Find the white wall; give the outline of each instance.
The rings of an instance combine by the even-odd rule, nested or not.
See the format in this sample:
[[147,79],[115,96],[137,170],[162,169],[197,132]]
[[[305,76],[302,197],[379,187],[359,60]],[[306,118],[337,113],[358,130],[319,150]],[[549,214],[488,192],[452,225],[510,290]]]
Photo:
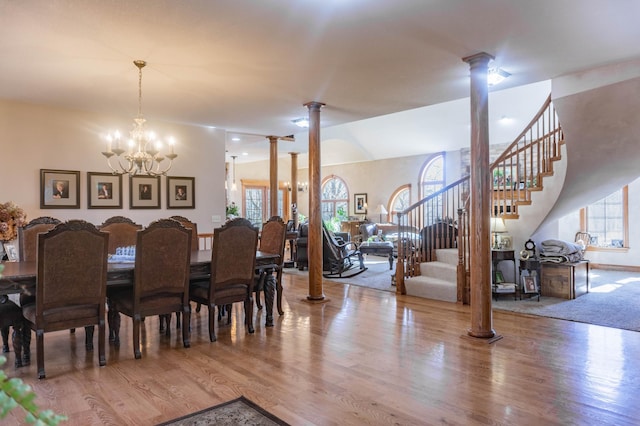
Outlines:
[[[123,177],[123,209],[87,209],[87,172],[110,172],[101,153],[107,147],[100,135],[117,128],[125,134],[132,126],[133,115],[117,117],[0,100],[0,202],[13,201],[25,210],[29,220],[41,216],[52,216],[62,220],[83,219],[98,225],[109,217],[116,215],[126,216],[145,226],[153,220],[174,215],[186,216],[198,224],[198,232],[206,232],[223,223],[225,214],[224,172],[225,138],[224,131],[170,123],[155,122],[148,116],[148,126],[160,135],[173,135],[177,140],[175,149],[178,156],[169,175],[176,176],[195,177],[195,209],[166,209],[166,178],[161,178],[161,209],[142,210],[129,208],[129,186],[128,177]],[[80,171],[80,209],[40,209],[40,169],[52,169]],[[219,215],[222,222],[216,224],[212,223],[212,215]]]

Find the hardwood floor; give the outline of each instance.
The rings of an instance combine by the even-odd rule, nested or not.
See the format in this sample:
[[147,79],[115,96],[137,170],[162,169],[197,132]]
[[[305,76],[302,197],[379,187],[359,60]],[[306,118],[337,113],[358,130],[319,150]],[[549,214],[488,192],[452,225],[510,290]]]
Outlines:
[[[154,425],[243,395],[292,425],[431,424],[464,425],[637,425],[640,414],[637,391],[640,387],[640,333],[545,318],[494,311],[494,328],[503,338],[491,344],[463,337],[470,323],[469,307],[405,296],[354,286],[325,282],[326,303],[307,303],[308,284],[299,277],[284,273],[285,315],[277,318],[275,327],[264,328],[264,312],[257,312],[256,333],[249,336],[242,325],[243,309],[236,303],[232,324],[217,327],[218,342],[208,342],[206,308],[192,316],[192,347],[183,349],[179,332],[173,328],[171,337],[159,336],[157,318],[146,319],[142,360],[134,360],[131,341],[131,320],[123,316],[121,349],[109,348],[106,367],[98,367],[97,353],[85,355],[83,330],[45,334],[46,380],[36,380],[34,344],[32,366],[13,369],[13,353],[8,354],[7,373],[21,377],[35,389],[38,405],[69,416],[68,425]],[[16,408],[4,422],[24,425],[22,409]]]

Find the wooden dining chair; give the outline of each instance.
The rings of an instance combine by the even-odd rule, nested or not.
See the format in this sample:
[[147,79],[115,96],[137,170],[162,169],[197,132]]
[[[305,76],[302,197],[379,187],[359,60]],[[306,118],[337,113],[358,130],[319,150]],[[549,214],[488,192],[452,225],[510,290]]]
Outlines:
[[[133,318],[133,342],[134,356],[137,360],[142,356],[140,346],[140,331],[142,318],[181,312],[184,317],[182,323],[182,337],[184,348],[190,347],[190,339],[189,322],[190,318],[189,295],[189,285],[192,232],[173,219],[161,219],[151,223],[146,229],[137,232],[134,284],[132,288],[113,289],[109,296],[111,308],[117,313],[121,313]],[[119,328],[120,324],[119,315],[114,317],[114,343],[119,345]],[[165,331],[169,334],[169,326]]]
[[104,221],[98,228],[99,230],[109,233],[109,254],[115,254],[117,248],[122,247],[135,246],[137,239],[137,232],[143,228],[143,226],[124,216],[112,216]]
[[191,249],[193,251],[199,250],[199,239],[197,238],[198,232],[197,228],[197,224],[185,217],[181,216],[174,215],[169,218],[179,222],[186,228],[192,230],[192,236],[193,234]]
[[[195,251],[199,250],[199,239],[198,235],[197,224],[193,222],[189,219],[183,216],[175,215],[169,218],[179,222],[186,228],[192,230],[192,245],[191,250]],[[170,326],[171,315],[166,316],[162,316],[160,319],[160,332],[164,332],[164,330]],[[180,313],[176,313],[176,328],[180,328],[181,322]],[[200,304],[196,308],[196,312],[200,312]]]
[[60,224],[50,231],[38,235],[37,273],[35,302],[21,307],[28,327],[36,332],[37,375],[39,379],[45,378],[44,359],[44,333],[78,327],[85,327],[85,344],[87,351],[93,350],[94,325],[98,325],[98,357],[100,366],[106,365],[105,348],[105,318],[108,234],[99,231],[94,225],[82,220],[72,220]]
[[18,229],[18,237],[20,249],[19,252],[19,261],[36,261],[37,253],[38,234],[41,233],[47,232],[62,222],[60,220],[52,217],[42,216],[32,220],[23,227]]
[[[38,234],[48,232],[61,222],[59,219],[47,216],[41,216],[30,221],[23,227],[18,228],[19,256],[19,261],[36,261],[37,257]],[[30,351],[31,329],[24,326],[22,335],[24,364],[30,363]],[[35,294],[21,293],[19,298],[21,307],[35,302]],[[8,330],[3,329],[2,333],[4,345],[4,337]],[[71,329],[72,334],[76,329]]]
[[[115,254],[117,248],[122,247],[135,246],[137,239],[137,234],[143,227],[129,218],[122,216],[112,216],[104,221],[97,229],[109,233],[109,243],[108,254]],[[113,342],[115,338],[113,328],[115,311],[109,307],[107,314],[107,319],[109,330],[109,341]],[[109,306],[109,290],[107,290],[107,303]]]
[[228,222],[220,228],[214,229],[214,239],[211,264],[211,274],[209,282],[195,282],[191,284],[190,300],[208,306],[209,337],[212,342],[216,341],[215,326],[215,307],[230,305],[236,302],[243,302],[245,311],[245,323],[250,333],[254,333],[253,320],[253,292],[258,231],[249,221],[243,218],[236,218]]
[[[273,263],[277,265],[275,270],[276,278],[277,302],[277,308],[280,315],[283,315],[282,304],[282,287],[281,280],[283,271],[284,259],[284,252],[286,241],[286,236],[287,228],[281,217],[277,216],[273,216],[263,225],[259,242],[259,251],[267,253],[279,255],[277,261]],[[265,279],[272,273],[263,270],[257,278],[255,288],[256,302],[258,309],[262,308],[260,301],[260,293],[263,288]]]

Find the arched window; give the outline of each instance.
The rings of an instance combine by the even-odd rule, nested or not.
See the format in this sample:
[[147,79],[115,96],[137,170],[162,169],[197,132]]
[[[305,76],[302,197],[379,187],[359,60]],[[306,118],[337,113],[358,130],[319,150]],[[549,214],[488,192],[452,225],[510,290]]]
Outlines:
[[406,209],[410,206],[411,202],[410,197],[411,184],[407,184],[400,187],[394,192],[390,198],[388,212],[389,210],[389,221],[392,223],[397,223],[398,219],[397,217],[397,213]]
[[348,218],[349,206],[349,196],[348,189],[345,183],[339,176],[331,175],[325,179],[322,185],[322,200],[321,204],[322,208],[322,217],[323,221],[328,221],[333,217],[337,217],[342,220]]
[[[420,188],[421,200],[437,192],[444,187],[445,182],[444,157],[444,153],[434,155],[427,159],[422,169],[420,176]],[[433,223],[438,220],[443,219],[444,211],[445,207],[441,196],[431,202],[432,208],[425,209],[423,219],[425,224]]]
[[445,181],[444,158],[444,153],[440,153],[428,158],[423,167],[420,176],[420,194],[421,198],[425,198],[431,194],[436,192],[444,186]]

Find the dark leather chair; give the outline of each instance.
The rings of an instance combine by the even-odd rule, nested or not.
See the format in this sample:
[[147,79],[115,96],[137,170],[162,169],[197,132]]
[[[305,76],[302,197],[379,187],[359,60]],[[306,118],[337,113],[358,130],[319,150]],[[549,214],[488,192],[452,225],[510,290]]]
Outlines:
[[94,326],[98,325],[99,335],[98,339],[99,365],[106,366],[105,349],[105,317],[108,234],[99,231],[94,225],[82,220],[72,220],[58,225],[49,232],[38,235],[38,244],[36,294],[35,302],[21,307],[27,324],[36,334],[37,366],[38,379],[45,378],[44,359],[44,333],[78,327],[85,327],[86,335],[85,344],[88,351],[93,349]]
[[[137,234],[135,269],[135,279],[133,288],[127,288],[111,291],[109,297],[111,306],[114,311],[131,317],[133,321],[133,339],[134,355],[136,359],[141,358],[140,339],[141,322],[144,317],[182,312],[184,316],[182,324],[182,337],[184,348],[190,347],[190,339],[189,322],[190,318],[189,291],[190,261],[192,237],[192,232],[173,219],[162,219],[152,223]],[[114,343],[119,344],[119,321],[113,324],[115,332]]]
[[223,227],[214,229],[214,240],[211,264],[211,275],[208,283],[200,281],[191,284],[190,300],[208,307],[209,337],[212,342],[216,341],[215,326],[215,306],[223,306],[238,302],[244,302],[245,318],[245,323],[250,333],[254,333],[253,320],[253,294],[255,274],[256,250],[258,239],[258,230],[247,220],[243,218],[229,220]]
[[181,216],[174,215],[169,218],[180,222],[186,229],[191,229],[192,233],[192,237],[191,250],[195,251],[199,250],[199,240],[198,235],[197,224],[185,217]]
[[[109,254],[115,254],[117,248],[122,247],[135,246],[137,239],[137,232],[143,228],[141,224],[137,224],[127,217],[121,216],[113,216],[104,221],[98,228],[102,231],[109,233]],[[109,308],[107,315],[109,330],[109,341],[113,342],[115,338],[113,328],[115,312],[113,309]],[[109,289],[107,295],[107,300],[109,305]]]
[[136,223],[127,217],[121,216],[113,216],[104,221],[98,228],[99,230],[109,233],[109,254],[115,254],[117,248],[122,247],[135,246],[137,239],[137,231],[143,229],[142,225]]
[[305,267],[308,268],[308,223],[300,223],[298,231],[298,236],[296,240],[296,266],[301,272]]
[[[283,315],[282,304],[282,286],[281,281],[284,264],[284,251],[286,239],[286,226],[282,219],[278,216],[273,216],[264,224],[261,233],[259,243],[259,250],[266,253],[274,254],[278,254],[279,258],[275,263],[277,265],[275,270],[276,278],[277,302],[277,308],[280,315]],[[255,290],[256,298],[256,303],[259,309],[261,309],[260,296],[260,292],[263,288],[264,281],[271,273],[263,271],[257,279]]]
[[[322,230],[323,232],[323,272],[323,276],[327,278],[348,278],[359,274],[367,270],[365,266],[362,254],[358,249],[356,243],[349,241],[346,242],[341,239],[336,239],[332,232],[328,230],[323,222]],[[354,258],[357,258],[358,264],[354,263]]]
[[[38,234],[47,232],[62,222],[58,219],[47,216],[42,216],[32,220],[23,227],[18,228],[19,250],[19,261],[36,261],[37,257]],[[23,349],[23,360],[25,364],[30,364],[30,352],[31,330],[29,327],[23,327],[22,339]],[[21,307],[35,302],[35,294],[31,294],[21,293],[19,298]],[[2,329],[3,343],[5,343],[4,335],[8,333],[8,329]],[[71,329],[71,333],[75,332],[75,329]]]
[[19,255],[19,261],[36,261],[37,253],[38,234],[47,232],[52,229],[57,225],[61,223],[61,221],[52,217],[44,216],[33,219],[23,227],[18,229],[18,236],[20,248]]

